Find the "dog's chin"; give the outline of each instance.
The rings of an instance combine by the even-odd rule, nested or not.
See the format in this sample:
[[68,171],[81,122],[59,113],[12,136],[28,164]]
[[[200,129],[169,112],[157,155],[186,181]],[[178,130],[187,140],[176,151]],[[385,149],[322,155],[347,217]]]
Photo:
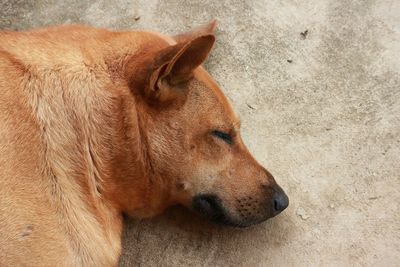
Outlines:
[[216,195],[210,194],[201,194],[193,198],[192,205],[192,209],[203,217],[207,218],[214,223],[219,225],[238,228],[245,228],[259,223],[267,219],[253,220],[244,220],[236,219],[230,215],[226,208],[222,204],[221,200]]

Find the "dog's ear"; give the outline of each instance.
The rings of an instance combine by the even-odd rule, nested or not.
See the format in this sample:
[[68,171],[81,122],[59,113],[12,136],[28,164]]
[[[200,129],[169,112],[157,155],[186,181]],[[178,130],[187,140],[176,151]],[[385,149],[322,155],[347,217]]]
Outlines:
[[217,26],[217,21],[215,20],[213,20],[209,22],[209,23],[196,28],[189,32],[184,33],[176,35],[173,37],[178,43],[181,42],[185,42],[190,40],[199,36],[206,35],[211,34],[209,35],[213,35],[215,34],[215,30]]
[[211,34],[206,34],[187,41],[173,46],[172,50],[175,50],[175,54],[172,59],[168,63],[164,70],[162,75],[159,80],[167,81],[173,85],[180,83],[180,82],[189,80],[192,76],[194,69],[201,65],[207,58],[212,48],[215,41],[215,36]]
[[145,85],[144,92],[145,97],[151,100],[151,101],[164,102],[172,100],[183,93],[182,88],[179,84],[182,84],[193,77],[193,71],[205,61],[212,48],[215,41],[215,35],[207,34],[192,39],[166,48],[157,53],[157,54],[153,60],[151,70],[148,77],[147,85]]
[[205,61],[212,48],[215,41],[215,37],[213,33],[216,23],[215,21],[189,33],[183,34],[176,38],[178,43],[154,52],[150,46],[148,50],[143,51],[140,56],[135,56],[130,59],[125,67],[125,74],[129,82],[131,88],[135,93],[140,91],[143,96],[152,102],[167,102],[185,93],[181,84],[191,79],[193,75],[193,71]]

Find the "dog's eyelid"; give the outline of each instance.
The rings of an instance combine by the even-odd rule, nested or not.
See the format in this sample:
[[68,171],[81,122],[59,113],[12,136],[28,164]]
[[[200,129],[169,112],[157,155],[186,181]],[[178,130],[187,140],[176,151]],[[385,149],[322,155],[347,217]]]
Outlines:
[[233,143],[233,139],[231,133],[229,133],[222,131],[218,130],[214,130],[210,133],[212,133],[212,135],[216,137],[221,139],[227,143],[231,145]]

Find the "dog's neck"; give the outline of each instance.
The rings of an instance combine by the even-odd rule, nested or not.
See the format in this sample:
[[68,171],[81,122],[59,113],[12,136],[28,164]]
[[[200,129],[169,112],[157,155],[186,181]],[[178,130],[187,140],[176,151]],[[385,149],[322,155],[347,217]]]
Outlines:
[[[161,172],[154,168],[151,143],[149,131],[154,123],[152,118],[149,114],[148,106],[138,95],[139,86],[135,88],[127,88],[126,83],[126,77],[124,71],[124,67],[129,59],[126,55],[130,55],[140,64],[139,56],[143,53],[139,52],[143,46],[134,39],[135,43],[127,45],[116,37],[101,56],[108,67],[108,75],[112,80],[111,84],[117,84],[115,89],[106,89],[112,94],[104,111],[102,123],[109,130],[102,129],[100,134],[97,129],[93,129],[94,133],[99,135],[109,143],[106,147],[102,146],[95,154],[103,158],[98,161],[106,164],[103,169],[97,168],[102,179],[100,187],[102,198],[107,201],[119,211],[138,217],[145,217],[152,216],[161,212],[171,203],[169,196],[170,186],[167,179],[163,179]],[[146,70],[147,66],[135,66],[135,70]],[[139,78],[141,73],[138,73]]]
[[120,127],[115,132],[112,145],[113,149],[110,169],[111,171],[103,176],[105,179],[102,194],[121,212],[126,213],[134,217],[149,217],[162,212],[170,202],[169,195],[169,185],[157,169],[154,168],[153,157],[151,153],[151,143],[149,140],[148,127],[151,123],[151,119],[143,108],[146,108],[133,100],[131,94],[129,97],[125,96],[121,96],[119,112],[114,113],[115,120],[120,122]]
[[[140,78],[146,77],[149,62],[145,60],[148,55],[166,45],[166,43],[160,42],[159,38],[149,34],[145,39],[145,44],[137,43],[136,47],[133,52],[129,46],[123,45],[119,42],[114,40],[112,47],[117,50],[112,51],[108,66],[115,64],[119,65],[116,69],[123,72],[116,73],[117,80],[120,79],[125,82],[129,79],[126,74],[126,70],[130,68],[129,74],[139,78],[138,83],[134,84],[128,82],[129,88],[123,87],[127,91],[117,93],[121,101],[120,107],[121,109],[117,119],[123,121],[122,130],[118,134],[123,136],[116,146],[124,147],[113,167],[113,176],[109,178],[115,186],[111,199],[117,202],[121,210],[136,217],[149,217],[160,213],[168,206],[173,204],[170,196],[172,184],[170,180],[165,178],[161,171],[156,168],[160,165],[155,163],[157,156],[154,147],[153,137],[158,128],[155,124],[151,109],[146,101],[142,96],[140,90],[142,90],[146,81]],[[128,48],[131,51],[124,51]],[[127,58],[126,55],[132,55]]]

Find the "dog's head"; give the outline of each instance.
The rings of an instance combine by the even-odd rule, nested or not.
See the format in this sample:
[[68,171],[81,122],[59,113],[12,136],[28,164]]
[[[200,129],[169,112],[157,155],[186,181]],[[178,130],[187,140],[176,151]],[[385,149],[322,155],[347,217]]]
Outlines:
[[[234,226],[248,226],[265,220],[278,214],[288,206],[288,198],[269,172],[257,163],[245,146],[240,135],[240,121],[233,111],[228,101],[217,84],[201,66],[211,50],[215,40],[214,32],[215,22],[192,32],[174,37],[175,42],[144,53],[139,63],[147,68],[136,68],[138,60],[128,67],[132,87],[141,88],[138,103],[148,116],[146,120],[146,133],[151,165],[155,172],[162,178],[160,182],[170,202],[182,204],[208,217],[216,222]],[[138,73],[136,69],[142,69],[142,73]]]

